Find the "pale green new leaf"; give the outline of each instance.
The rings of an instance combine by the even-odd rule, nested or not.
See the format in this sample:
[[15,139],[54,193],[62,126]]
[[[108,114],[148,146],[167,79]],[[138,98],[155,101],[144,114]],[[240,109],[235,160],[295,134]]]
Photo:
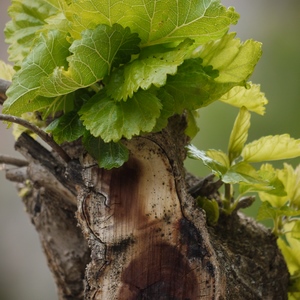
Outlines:
[[[275,207],[282,207],[286,203],[287,199],[287,194],[285,190],[285,184],[284,186],[285,181],[280,171],[274,169],[272,165],[268,164],[265,164],[261,166],[260,170],[257,171],[257,176],[263,181],[260,183],[244,184],[240,184],[239,189],[240,194],[252,192],[259,192],[260,199],[263,201],[268,201]],[[280,200],[283,199],[283,201]],[[274,204],[277,203],[277,205]]]
[[287,206],[281,207],[282,208],[274,207],[268,202],[263,202],[260,207],[257,216],[257,220],[260,221],[270,219],[275,220],[276,218],[287,217],[292,217],[299,216],[300,214],[300,210],[295,210]]
[[239,39],[234,39],[235,33],[225,35],[219,40],[208,43],[194,52],[194,57],[201,57],[203,60],[203,66],[211,66],[219,71],[219,77],[215,78],[217,82],[237,82],[246,81],[253,72],[256,65],[262,53],[261,48],[261,43],[252,40],[248,40],[244,43],[241,43]]
[[93,136],[88,133],[87,132],[84,136],[82,141],[89,154],[96,160],[100,168],[110,169],[117,168],[121,166],[128,160],[129,156],[129,150],[120,142],[116,143],[112,142],[106,143],[99,137],[97,138]]
[[223,174],[225,174],[229,168],[230,167],[229,162],[227,155],[223,152],[219,150],[213,150],[213,149],[206,151],[207,152],[198,149],[193,145],[188,145],[186,148],[188,157],[198,160],[202,160],[202,161],[207,167],[211,169],[212,172],[222,178]]
[[247,163],[242,161],[240,163],[230,166],[225,174],[223,175],[222,180],[223,182],[232,184],[239,183],[257,184],[261,184],[268,183],[262,179],[257,172],[254,167]]
[[38,111],[41,107],[41,103],[48,100],[40,95],[39,100],[34,99],[39,96],[40,90],[40,80],[44,77],[50,75],[57,66],[62,66],[66,67],[66,58],[69,54],[68,50],[69,46],[65,36],[60,32],[56,30],[53,30],[46,33],[42,33],[36,41],[33,49],[23,62],[20,70],[14,75],[12,84],[6,93],[8,97],[4,104],[4,113],[20,116],[23,113],[31,111]]
[[264,115],[265,111],[265,106],[269,101],[265,98],[265,94],[260,91],[260,85],[253,84],[250,82],[248,82],[246,87],[242,86],[238,86],[234,87],[220,98],[220,101],[240,108],[243,106],[249,110],[261,115]]
[[112,67],[117,67],[120,63],[124,64],[130,60],[132,54],[136,54],[140,51],[138,45],[140,40],[136,34],[131,34],[129,28],[124,28],[115,23],[112,27],[105,25],[99,25],[94,29],[83,31],[81,40],[75,40],[69,49],[72,54],[68,59],[68,67],[60,66],[54,69],[52,74],[47,78],[43,78],[41,82],[41,88],[40,93],[45,96],[52,97],[69,93],[80,88],[89,86],[101,80],[110,73]]
[[6,38],[6,42],[10,44],[8,52],[10,55],[9,60],[14,62],[18,66],[20,66],[24,58],[30,53],[32,46],[35,42],[36,35],[43,27],[46,23],[46,19],[58,13],[60,0],[14,0],[8,10],[8,13],[11,19],[6,25],[5,32]]
[[284,257],[286,263],[288,267],[290,273],[292,276],[296,270],[297,272],[300,268],[300,259],[299,255],[300,247],[300,243],[299,241],[298,247],[294,248],[288,245],[287,244],[287,243],[280,238],[276,240],[278,241],[277,242],[278,246],[282,253]]
[[0,78],[9,81],[11,81],[13,76],[15,72],[12,66],[8,64],[7,65],[4,61],[0,60]]
[[242,107],[241,107],[240,111],[235,121],[230,137],[228,148],[229,158],[232,163],[241,153],[248,136],[248,131],[250,127],[250,119],[251,115],[247,109],[248,108]]
[[275,180],[277,178],[283,185],[286,193],[282,195],[280,194],[260,192],[259,195],[262,201],[267,201],[272,204],[273,207],[281,207],[285,205],[288,201],[293,207],[297,207],[300,209],[299,187],[299,183],[300,179],[299,169],[294,170],[292,166],[288,164],[284,163],[284,169],[274,169],[271,164],[264,164],[261,166],[260,173],[263,176],[267,176],[267,174],[273,174]]
[[[291,232],[291,237],[296,239],[300,240],[300,220],[298,219],[299,220],[294,220],[293,224],[294,222],[294,224],[293,228]],[[300,215],[300,210],[299,212],[299,217]]]
[[190,39],[187,39],[175,48],[168,49],[163,47],[155,47],[152,51],[146,48],[140,54],[139,58],[135,59],[132,63],[128,64],[112,73],[107,83],[106,81],[107,93],[117,100],[127,100],[128,97],[132,97],[133,93],[137,91],[140,87],[144,90],[149,89],[151,85],[158,87],[160,87],[166,84],[167,76],[176,74],[178,66],[182,64],[188,52],[188,50],[193,43]]
[[246,145],[243,149],[241,154],[244,160],[248,162],[261,162],[266,161],[279,160],[293,158],[300,156],[300,140],[293,139],[287,134],[282,134],[284,135],[267,136],[259,139],[253,142]]
[[73,24],[74,35],[79,34],[83,29],[92,28],[99,24],[105,24],[111,26],[116,23],[120,24],[125,27],[129,26],[133,32],[137,32],[142,40],[142,44],[149,46],[149,45],[166,43],[177,41],[181,41],[188,37],[197,41],[197,43],[204,43],[222,37],[228,30],[230,25],[236,23],[239,17],[232,7],[228,9],[221,5],[219,0],[206,0],[202,1],[194,0],[171,0],[161,1],[155,0],[151,1],[137,0],[116,0],[112,1],[104,0],[78,0],[70,5],[67,15],[69,19]]
[[126,101],[116,101],[112,99],[103,92],[98,93],[87,102],[81,109],[79,113],[86,128],[96,137],[100,136],[105,142],[117,142],[123,137],[130,139],[135,135],[137,135],[143,132],[149,132],[153,129],[160,114],[161,104],[158,98],[153,94],[147,91],[139,91]]

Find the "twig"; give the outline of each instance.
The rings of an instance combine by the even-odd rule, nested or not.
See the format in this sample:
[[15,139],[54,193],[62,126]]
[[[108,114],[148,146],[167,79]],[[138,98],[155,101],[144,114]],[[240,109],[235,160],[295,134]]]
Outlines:
[[0,104],[2,105],[5,100],[7,99],[6,92],[11,83],[12,82],[2,79],[0,79]]
[[11,165],[19,167],[23,167],[28,165],[28,162],[25,160],[24,160],[17,158],[6,155],[1,155],[0,153],[0,163],[8,164]]
[[23,126],[36,134],[44,141],[55,151],[59,154],[59,155],[65,162],[69,162],[71,159],[67,153],[46,133],[42,130],[36,126],[23,119],[13,116],[4,114],[0,114],[0,120],[16,123]]

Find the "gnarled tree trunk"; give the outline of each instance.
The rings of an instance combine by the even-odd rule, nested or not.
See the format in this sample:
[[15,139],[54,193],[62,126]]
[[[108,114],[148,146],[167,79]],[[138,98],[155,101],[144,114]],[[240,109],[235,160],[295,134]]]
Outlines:
[[[65,149],[72,158],[71,162],[66,165],[57,157],[28,136],[23,134],[16,143],[16,149],[22,153],[30,164],[18,170],[7,172],[7,178],[19,182],[19,188],[23,189],[23,199],[34,226],[39,233],[42,245],[58,287],[59,299],[116,299],[120,300],[147,299],[191,299],[287,299],[288,272],[273,235],[249,218],[236,213],[229,217],[221,217],[220,222],[214,227],[207,226],[204,212],[196,206],[194,199],[188,192],[189,186],[200,181],[194,177],[187,181],[183,163],[185,153],[184,149],[187,139],[184,134],[185,118],[177,116],[170,120],[168,127],[161,132],[134,138],[124,142],[130,150],[130,160],[120,168],[109,170],[100,169],[92,158],[84,151],[79,142],[65,145]],[[199,190],[200,194],[216,193],[213,182]]]

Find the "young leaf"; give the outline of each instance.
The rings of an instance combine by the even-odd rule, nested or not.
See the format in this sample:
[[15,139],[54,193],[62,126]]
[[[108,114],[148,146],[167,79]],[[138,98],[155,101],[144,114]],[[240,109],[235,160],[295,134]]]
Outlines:
[[66,39],[65,35],[55,29],[46,33],[40,34],[39,38],[35,41],[35,46],[23,62],[20,70],[14,75],[12,83],[6,94],[7,94],[8,98],[4,103],[4,112],[8,114],[19,116],[23,113],[31,111],[38,111],[47,99],[41,96],[39,100],[34,99],[39,96],[40,80],[44,77],[50,75],[57,66],[67,66],[66,58],[69,54],[69,44]]
[[230,162],[233,162],[241,153],[248,136],[248,131],[250,127],[250,119],[251,115],[245,107],[242,107],[235,121],[230,137],[228,148],[228,150]]
[[83,138],[83,144],[87,150],[90,155],[96,160],[100,168],[110,169],[117,168],[121,166],[128,160],[129,156],[129,150],[120,142],[116,143],[112,142],[106,143],[99,137],[97,138],[93,136],[88,133],[86,133]]
[[198,196],[196,200],[198,205],[206,212],[206,217],[208,224],[213,225],[217,223],[219,218],[219,207],[218,202],[214,199],[208,199],[204,197],[202,197]]
[[12,66],[8,64],[7,65],[4,61],[0,60],[0,78],[9,81],[11,81],[13,76],[15,72]]
[[246,145],[243,149],[241,154],[244,160],[248,162],[257,162],[277,160],[287,159],[296,157],[300,155],[300,140],[296,140],[292,138],[287,134],[282,135],[270,136],[263,137],[253,142]]
[[52,97],[69,93],[80,88],[89,86],[103,79],[110,72],[112,67],[116,67],[120,64],[124,64],[130,60],[132,54],[136,54],[140,51],[138,45],[140,40],[136,34],[131,34],[129,28],[124,28],[115,23],[112,27],[105,25],[100,25],[93,29],[85,30],[82,34],[82,39],[74,41],[70,48],[72,55],[67,59],[69,64],[67,68],[63,68],[62,66],[58,66],[48,78],[43,78],[41,82],[42,85],[40,93],[45,96]]
[[260,184],[267,184],[267,182],[262,179],[257,172],[254,167],[247,163],[242,161],[243,162],[241,162],[230,167],[224,175],[223,173],[222,181],[225,183],[235,184],[236,183]]
[[284,257],[288,267],[290,274],[292,275],[297,271],[299,271],[300,267],[300,258],[299,254],[300,248],[300,241],[293,239],[289,239],[288,241],[290,244],[291,240],[295,240],[289,245],[284,241],[280,238],[278,240],[277,238],[277,243]]
[[209,150],[206,152],[198,149],[194,146],[189,144],[186,148],[188,157],[199,160],[203,160],[202,161],[206,166],[212,170],[212,172],[222,178],[223,174],[225,174],[229,168],[229,160],[226,154],[219,150]]
[[[300,210],[299,187],[299,169],[294,170],[292,166],[285,163],[283,169],[274,169],[272,165],[268,164],[261,165],[260,174],[265,177],[273,175],[273,181],[280,181],[283,186],[286,193],[284,194],[267,192],[260,192],[259,195],[262,201],[267,201],[273,205],[271,206],[277,207],[281,207],[289,201],[290,205],[293,207],[298,207]],[[272,181],[271,177],[269,177],[269,180]]]
[[232,33],[223,36],[220,40],[209,42],[193,54],[196,57],[201,57],[203,60],[203,66],[211,66],[219,71],[219,76],[215,81],[222,82],[239,82],[246,81],[253,72],[256,65],[262,53],[261,48],[261,43],[252,40],[248,40],[244,43],[241,43],[239,39],[234,39],[236,33]]
[[126,102],[122,101],[115,101],[107,96],[104,91],[97,94],[84,104],[79,113],[84,124],[89,131],[96,137],[100,136],[106,143],[112,141],[117,142],[123,137],[130,139],[132,136],[140,134],[142,132],[149,132],[153,129],[160,114],[161,104],[158,98],[153,94],[148,91],[140,91],[134,93],[132,98],[128,99]]
[[[291,232],[291,237],[296,239],[300,240],[300,220],[296,220],[293,222],[294,224],[293,228]],[[300,215],[300,210],[299,212],[299,217]]]
[[46,131],[51,132],[55,141],[59,144],[63,143],[64,142],[71,142],[77,139],[83,135],[85,131],[85,129],[76,111],[72,111],[70,112],[65,114],[59,118],[55,119],[52,123],[50,123],[46,129]]
[[199,0],[177,0],[159,1],[129,0],[125,1],[119,0],[115,0],[113,4],[109,1],[87,0],[78,0],[71,4],[67,15],[72,23],[74,32],[80,32],[85,29],[94,27],[99,24],[104,24],[111,25],[117,23],[125,27],[129,26],[133,32],[137,32],[142,40],[142,44],[147,46],[151,45],[181,41],[187,37],[193,38],[198,43],[202,43],[219,38],[228,31],[230,25],[236,23],[239,17],[232,7],[228,9],[221,5],[219,0],[197,1]]
[[267,202],[263,202],[259,209],[257,216],[258,221],[270,219],[274,220],[277,218],[286,217],[290,217],[299,216],[300,214],[300,210],[294,210],[288,206],[284,206],[280,208],[276,207],[273,207],[270,203],[266,201]]
[[194,43],[189,39],[187,39],[175,48],[168,49],[163,47],[158,48],[154,48],[153,53],[146,48],[143,52],[147,52],[147,56],[142,52],[139,58],[112,73],[107,83],[106,81],[107,93],[116,100],[127,100],[128,97],[132,97],[133,93],[137,91],[140,87],[144,90],[149,89],[152,84],[157,87],[165,85],[167,79],[167,75],[174,75],[177,71],[177,67],[182,64],[188,52],[189,47]]
[[260,85],[256,85],[248,82],[246,87],[242,86],[238,86],[234,87],[228,92],[222,96],[219,100],[223,102],[240,108],[243,106],[247,108],[250,111],[256,112],[258,114],[263,115],[265,112],[265,105],[269,102],[265,97],[264,93],[260,92]]

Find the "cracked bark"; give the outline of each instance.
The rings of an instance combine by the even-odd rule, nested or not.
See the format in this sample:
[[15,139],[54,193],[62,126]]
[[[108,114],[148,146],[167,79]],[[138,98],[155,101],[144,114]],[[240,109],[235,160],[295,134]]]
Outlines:
[[[171,119],[167,128],[161,132],[134,138],[125,142],[130,151],[130,160],[120,168],[109,170],[99,169],[93,159],[84,151],[79,142],[63,146],[72,160],[67,164],[58,157],[27,136],[23,134],[16,143],[16,148],[28,160],[28,166],[8,171],[8,179],[17,181],[23,195],[23,200],[34,226],[39,233],[42,245],[58,287],[59,299],[173,299],[287,299],[288,272],[273,235],[264,228],[242,214],[235,214],[227,218],[222,217],[218,225],[214,227],[208,227],[205,220],[205,214],[195,206],[195,201],[187,191],[191,186],[200,181],[192,177],[187,181],[183,166],[184,146],[187,142],[184,132],[185,118],[177,116]],[[215,193],[214,189],[206,185],[202,193]]]

